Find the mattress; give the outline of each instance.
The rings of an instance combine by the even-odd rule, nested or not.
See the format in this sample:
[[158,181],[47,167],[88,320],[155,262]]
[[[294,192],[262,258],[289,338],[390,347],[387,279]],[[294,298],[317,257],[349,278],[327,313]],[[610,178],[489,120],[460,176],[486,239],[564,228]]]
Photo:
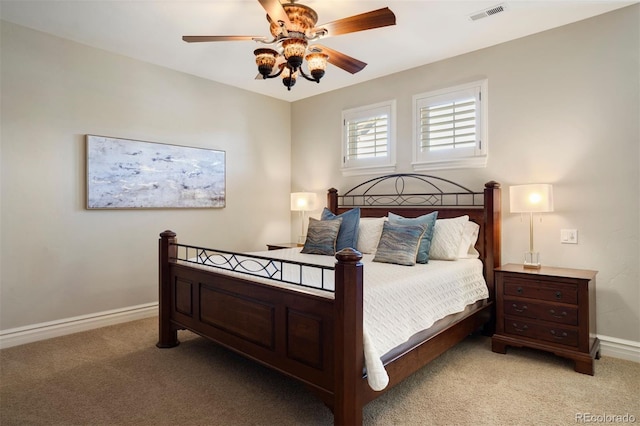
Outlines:
[[[477,259],[461,259],[453,261],[430,260],[428,264],[418,264],[414,266],[405,266],[373,262],[373,255],[364,255],[363,320],[365,362],[368,384],[375,390],[382,390],[387,386],[389,379],[383,365],[382,357],[401,345],[405,344],[415,335],[429,328],[435,323],[449,315],[461,312],[469,305],[488,298],[488,290],[482,272],[482,262]],[[244,262],[253,271],[254,279],[270,285],[290,287],[283,281],[296,282],[302,278],[306,287],[301,290],[332,298],[334,293],[320,290],[324,286],[333,289],[333,271],[283,263],[280,272],[275,274],[276,281],[266,278],[273,275],[273,267],[264,267],[266,261],[249,257],[237,257],[230,263],[214,255],[194,261],[206,264],[215,264],[220,267]],[[300,253],[300,247],[264,252],[252,253],[246,255],[276,259],[310,265],[335,266],[335,257]],[[228,271],[235,275],[240,273]]]

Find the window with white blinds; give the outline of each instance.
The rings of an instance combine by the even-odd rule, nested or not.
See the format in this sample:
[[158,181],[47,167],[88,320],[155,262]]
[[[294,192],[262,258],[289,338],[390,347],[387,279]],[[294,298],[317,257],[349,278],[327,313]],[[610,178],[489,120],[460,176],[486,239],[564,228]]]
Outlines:
[[455,149],[473,147],[476,142],[477,119],[475,98],[471,97],[464,99],[456,100],[435,105],[430,105],[420,108],[420,128],[421,148],[430,150]]
[[389,118],[386,113],[382,113],[359,120],[352,120],[345,123],[348,142],[347,161],[359,158],[385,157],[388,151],[387,147],[388,133],[388,124]]
[[478,167],[486,167],[488,142],[486,138],[486,113],[487,81],[483,80],[442,90],[425,93],[414,96],[414,159],[413,166],[414,170],[427,170],[451,168]]
[[342,161],[342,171],[344,175],[350,175],[376,173],[393,171],[395,167],[395,146],[394,142],[395,136],[395,100],[343,111],[343,138]]

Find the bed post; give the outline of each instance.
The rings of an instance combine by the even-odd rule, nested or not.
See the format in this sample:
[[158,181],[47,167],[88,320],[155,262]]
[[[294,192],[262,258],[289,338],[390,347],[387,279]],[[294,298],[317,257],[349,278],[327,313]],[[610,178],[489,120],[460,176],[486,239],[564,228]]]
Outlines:
[[160,348],[169,348],[177,346],[179,342],[177,338],[177,330],[171,325],[171,293],[172,289],[171,284],[171,278],[169,264],[172,258],[176,258],[176,246],[174,245],[177,241],[175,233],[169,230],[160,233],[159,248],[159,340],[156,346]]
[[327,198],[327,207],[332,213],[337,214],[338,206],[338,193],[337,189],[333,188],[328,189]]
[[495,300],[494,283],[494,269],[501,265],[501,198],[500,183],[493,181],[485,183],[484,195],[485,217],[484,216],[485,229],[484,233],[485,245],[485,260],[484,265],[485,269],[485,275],[490,295],[490,300]]
[[335,425],[361,425],[363,401],[361,387],[364,359],[363,336],[363,266],[361,262],[362,254],[352,248],[345,248],[336,254],[335,280],[334,355],[334,401],[333,408]]

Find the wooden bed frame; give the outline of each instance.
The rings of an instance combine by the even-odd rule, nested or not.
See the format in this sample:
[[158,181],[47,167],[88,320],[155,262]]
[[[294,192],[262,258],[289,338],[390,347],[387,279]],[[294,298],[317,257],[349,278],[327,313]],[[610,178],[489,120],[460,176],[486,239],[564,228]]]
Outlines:
[[[494,322],[494,268],[500,265],[500,185],[494,181],[485,184],[484,192],[475,193],[449,181],[424,175],[396,174],[370,180],[341,195],[334,189],[330,189],[327,196],[329,209],[337,214],[356,206],[360,207],[362,217],[378,217],[386,215],[389,211],[408,217],[415,217],[437,210],[439,218],[467,215],[480,226],[477,248],[484,263],[484,273],[490,296],[486,303],[396,358],[386,362],[385,367],[389,377],[389,385],[381,392],[373,391],[363,375],[363,274],[362,255],[354,249],[345,249],[336,254],[334,299],[303,292],[254,282],[251,277],[240,278],[219,272],[215,269],[192,266],[179,261],[176,234],[171,231],[161,232],[159,244],[159,348],[170,348],[178,345],[177,330],[187,329],[302,382],[333,410],[335,425],[353,425],[362,423],[362,410],[364,406],[462,340],[471,333],[485,327],[492,333]],[[405,183],[415,179],[425,184],[429,192],[406,192]],[[373,195],[380,182],[393,183],[395,194],[384,192]],[[455,185],[454,191],[444,192],[439,188],[443,183]],[[455,204],[448,202],[447,198],[455,199]],[[420,199],[420,206],[415,205],[416,199]]]

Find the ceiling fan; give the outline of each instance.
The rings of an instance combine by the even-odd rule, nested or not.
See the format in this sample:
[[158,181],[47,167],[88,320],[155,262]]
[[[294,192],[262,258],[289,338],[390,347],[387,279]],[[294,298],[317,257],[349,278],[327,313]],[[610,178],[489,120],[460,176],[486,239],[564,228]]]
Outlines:
[[[324,76],[327,62],[352,74],[361,71],[367,64],[345,54],[318,44],[308,45],[323,37],[340,35],[388,26],[397,24],[395,15],[388,7],[348,17],[317,26],[318,14],[309,7],[295,2],[298,0],[287,0],[283,3],[279,0],[257,0],[267,13],[267,20],[270,25],[270,32],[273,38],[258,36],[182,36],[185,42],[201,42],[242,41],[251,40],[268,45],[273,45],[275,48],[258,48],[254,52],[259,73],[257,79],[267,79],[282,76],[283,83],[289,91],[296,81],[298,74],[310,81],[318,82]],[[309,74],[305,73],[301,66],[306,59]]]

